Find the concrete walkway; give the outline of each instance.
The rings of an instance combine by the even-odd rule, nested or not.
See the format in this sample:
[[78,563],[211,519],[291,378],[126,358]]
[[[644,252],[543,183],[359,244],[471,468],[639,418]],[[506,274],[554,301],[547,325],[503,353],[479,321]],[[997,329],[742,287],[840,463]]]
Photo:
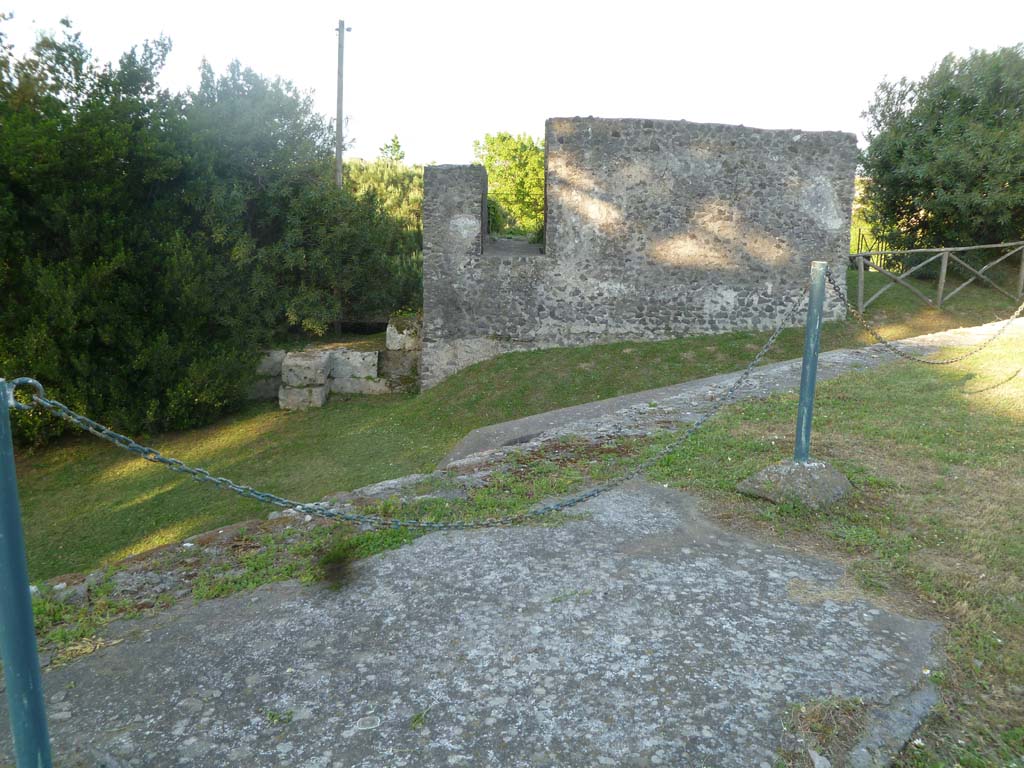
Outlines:
[[[553,528],[540,527],[432,534],[398,550],[357,563],[348,582],[336,589],[287,583],[111,626],[105,639],[115,644],[43,675],[59,766],[279,766],[337,767],[546,766],[699,766],[767,768],[784,742],[782,722],[791,705],[826,698],[862,698],[869,708],[867,728],[848,765],[882,765],[902,745],[937,698],[923,670],[935,667],[936,625],[895,616],[848,590],[839,566],[724,531],[702,515],[695,497],[636,482],[588,503],[589,519]],[[10,755],[9,736],[3,734],[0,755]]]

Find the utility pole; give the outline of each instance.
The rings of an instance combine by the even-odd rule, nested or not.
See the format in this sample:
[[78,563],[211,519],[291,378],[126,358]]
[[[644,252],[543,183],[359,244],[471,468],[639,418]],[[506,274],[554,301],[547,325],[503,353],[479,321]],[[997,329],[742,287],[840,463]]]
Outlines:
[[339,24],[337,29],[338,35],[337,91],[336,141],[336,183],[339,188],[343,188],[343,144],[344,140],[343,87],[344,41],[344,35],[346,31],[351,31],[351,28],[346,28],[343,20],[339,20]]

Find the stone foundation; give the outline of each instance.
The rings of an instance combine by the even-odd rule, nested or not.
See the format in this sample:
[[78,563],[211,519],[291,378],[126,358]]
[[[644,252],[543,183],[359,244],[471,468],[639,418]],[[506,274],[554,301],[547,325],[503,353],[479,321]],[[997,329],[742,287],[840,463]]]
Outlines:
[[363,351],[340,346],[334,347],[309,348],[299,351],[271,350],[265,354],[257,369],[257,379],[249,389],[249,400],[277,400],[282,409],[297,410],[323,406],[331,393],[372,395],[416,391],[418,387],[421,329],[419,317],[400,317],[388,325],[385,350]]

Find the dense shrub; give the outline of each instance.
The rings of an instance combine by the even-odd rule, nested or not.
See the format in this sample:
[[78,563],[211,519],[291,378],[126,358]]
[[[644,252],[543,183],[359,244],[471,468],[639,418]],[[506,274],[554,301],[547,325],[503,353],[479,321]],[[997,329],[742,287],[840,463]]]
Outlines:
[[346,163],[346,189],[365,203],[375,204],[378,209],[387,212],[388,222],[389,252],[395,255],[390,266],[390,282],[396,295],[404,298],[391,302],[391,306],[419,307],[422,302],[422,226],[423,166],[408,166],[403,163],[404,155],[396,135],[390,143],[381,148],[379,158],[371,162],[356,160]]
[[[64,400],[96,418],[131,431],[190,427],[207,422],[241,402],[260,347],[293,328],[320,335],[338,320],[372,313],[381,315],[415,301],[418,262],[407,224],[386,213],[378,196],[339,190],[332,183],[333,130],[289,83],[268,80],[235,64],[220,78],[204,65],[199,90],[179,95],[158,88],[156,77],[171,46],[163,39],[126,53],[116,65],[97,66],[76,35],[66,33],[62,41],[43,37],[26,57],[16,59],[0,37],[0,226],[0,376],[33,375]],[[16,431],[21,439],[39,443],[60,428],[56,423],[33,414],[17,416]]]
[[495,235],[500,234],[506,231],[509,225],[509,221],[508,214],[496,199],[489,195],[487,198],[488,232]]

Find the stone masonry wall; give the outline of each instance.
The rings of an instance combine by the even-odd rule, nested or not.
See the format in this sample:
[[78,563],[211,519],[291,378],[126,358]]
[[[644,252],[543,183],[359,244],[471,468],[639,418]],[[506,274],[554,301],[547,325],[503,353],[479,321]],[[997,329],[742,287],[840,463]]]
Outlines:
[[[487,347],[486,330],[478,328],[469,314],[488,304],[487,292],[492,284],[482,260],[487,224],[487,174],[482,166],[439,165],[424,167],[424,188],[422,208],[423,230],[423,331],[420,370],[421,387],[430,386],[468,364],[458,353],[457,347],[464,337],[471,345],[481,341]],[[499,351],[489,351],[470,358],[472,362],[494,356]]]
[[[738,126],[632,119],[556,118],[546,125],[546,251],[485,238],[475,203],[486,180],[481,167],[441,166],[426,170],[424,198],[424,295],[425,317],[422,386],[428,387],[469,364],[510,350],[674,337],[678,335],[773,328],[802,294],[812,260],[826,259],[844,281],[856,158],[855,136],[845,133],[755,129]],[[829,295],[825,319],[843,317],[844,308]]]

